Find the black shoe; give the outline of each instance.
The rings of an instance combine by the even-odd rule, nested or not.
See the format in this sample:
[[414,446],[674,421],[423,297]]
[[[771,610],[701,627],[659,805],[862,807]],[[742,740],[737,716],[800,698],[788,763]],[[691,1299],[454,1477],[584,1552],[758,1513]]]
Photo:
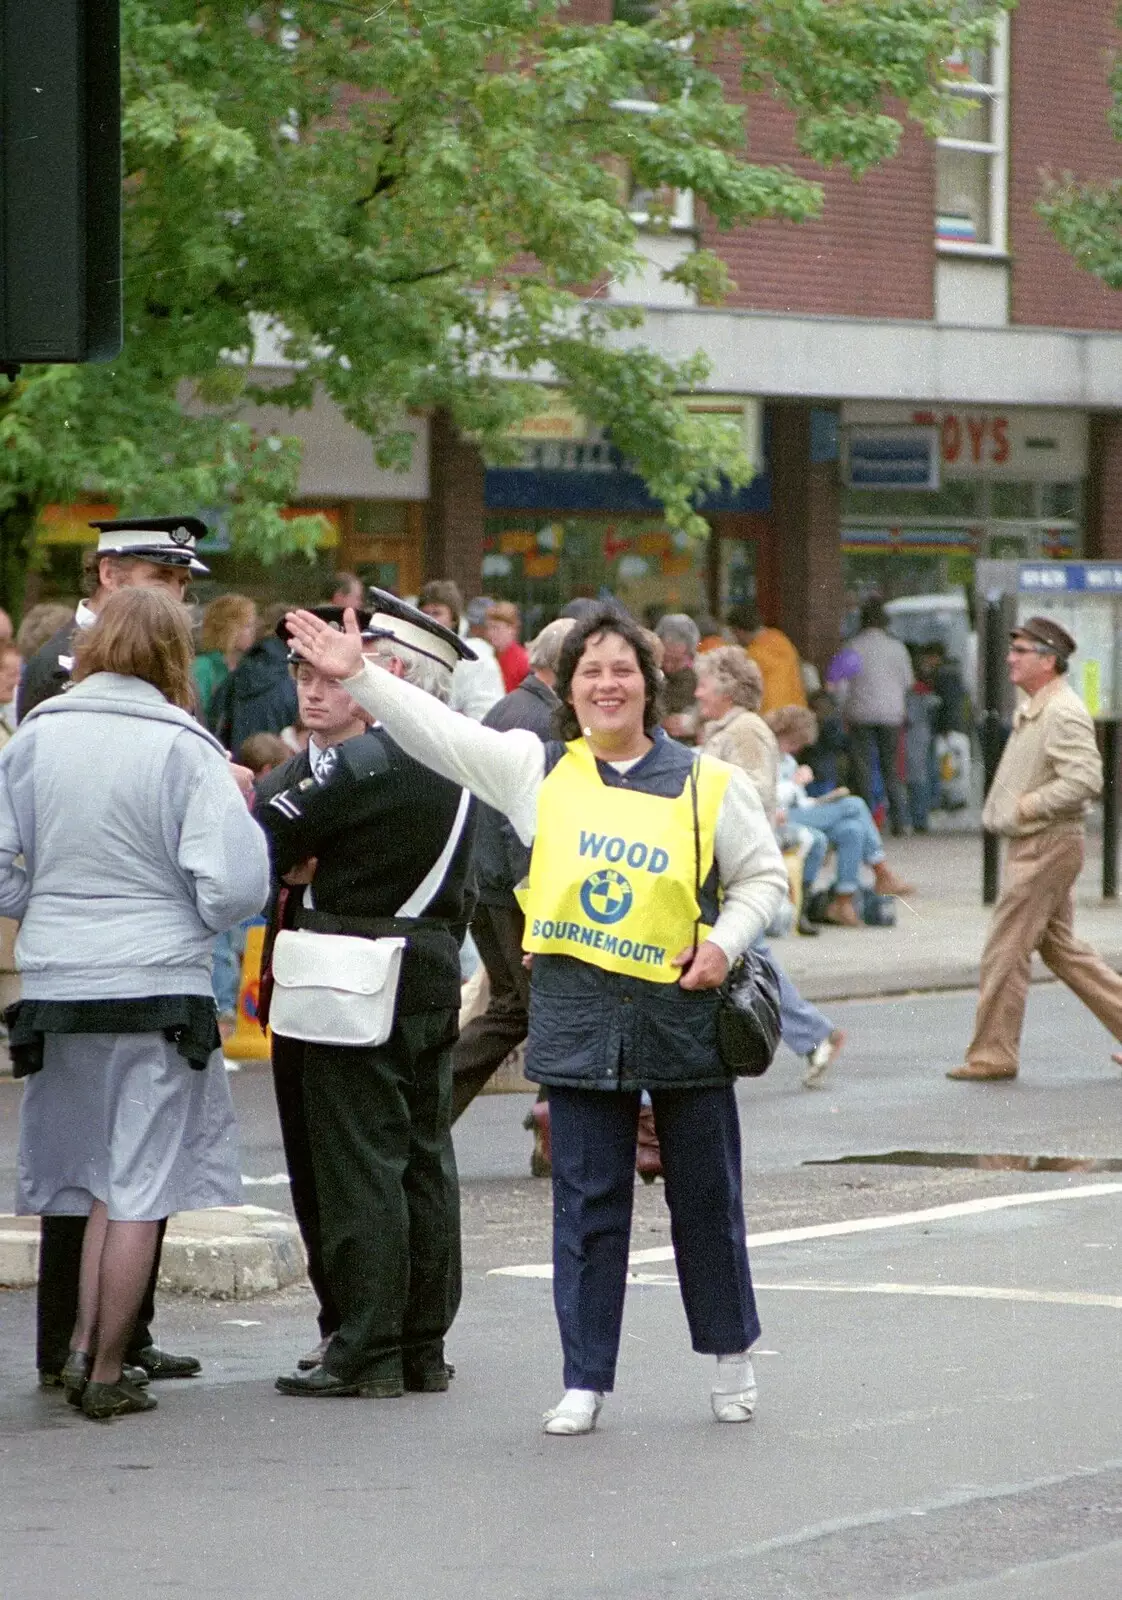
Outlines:
[[148,1411],[156,1408],[158,1403],[155,1399],[123,1378],[115,1384],[88,1382],[80,1402],[83,1414],[93,1420],[108,1420],[115,1416]]
[[814,937],[819,936],[820,932],[820,927],[810,919],[808,915],[804,912],[799,917],[797,924],[797,930],[800,935]]
[[161,1350],[152,1344],[131,1354],[131,1363],[142,1368],[150,1380],[180,1379],[193,1377],[201,1373],[201,1363],[192,1356],[177,1355]]
[[443,1361],[433,1364],[424,1364],[416,1366],[405,1365],[404,1386],[407,1392],[426,1393],[446,1392],[455,1373],[455,1368],[452,1364]]
[[[122,1368],[122,1379],[134,1387],[142,1390],[147,1388],[150,1381],[147,1373],[141,1368],[125,1363]],[[76,1408],[80,1409],[87,1382],[84,1378],[80,1386],[74,1385],[67,1388],[66,1398],[70,1404]]]
[[59,1380],[69,1402],[75,1405],[80,1405],[82,1396],[87,1384],[91,1362],[90,1355],[86,1351],[70,1350],[66,1361],[59,1376]]
[[283,1394],[300,1397],[338,1397],[393,1398],[402,1396],[406,1389],[400,1379],[388,1378],[348,1381],[334,1375],[320,1365],[308,1372],[277,1376],[275,1388]]

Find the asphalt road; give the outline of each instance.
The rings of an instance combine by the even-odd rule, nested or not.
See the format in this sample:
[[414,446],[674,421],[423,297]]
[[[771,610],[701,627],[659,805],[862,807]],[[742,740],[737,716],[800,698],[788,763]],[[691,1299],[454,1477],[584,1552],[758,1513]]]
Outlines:
[[[308,1291],[237,1305],[168,1298],[161,1307],[160,1339],[205,1357],[204,1379],[160,1388],[158,1413],[95,1428],[31,1382],[31,1295],[0,1295],[0,1597],[4,1600],[140,1600],[165,1592],[225,1600],[285,1600],[347,1592],[417,1600],[780,1600],[938,1598],[942,1600],[1114,1600],[1122,1586],[1122,1283],[1119,1272],[1122,1172],[804,1163],[896,1150],[1122,1159],[1122,1075],[1109,1066],[1106,1034],[1055,988],[1032,995],[1023,1078],[1011,1086],[950,1085],[937,1070],[955,1060],[970,1019],[968,996],[838,1006],[851,1043],[826,1091],[805,1093],[790,1057],[742,1091],[749,1225],[764,1331],[756,1361],[762,1400],[751,1425],[721,1428],[708,1418],[708,1364],[690,1352],[673,1273],[661,1187],[637,1190],[633,1265],[618,1386],[592,1439],[548,1440],[537,1431],[539,1413],[561,1389],[548,1277],[548,1187],[525,1176],[524,1098],[487,1097],[465,1117],[457,1138],[464,1180],[465,1300],[449,1349],[459,1371],[449,1395],[380,1402],[302,1402],[276,1396],[271,1382],[314,1337]],[[281,1168],[264,1073],[246,1070],[234,1078],[250,1177],[271,1177]],[[10,1163],[13,1085],[0,1085],[0,1162]],[[254,1201],[281,1204],[280,1186],[256,1185]]]

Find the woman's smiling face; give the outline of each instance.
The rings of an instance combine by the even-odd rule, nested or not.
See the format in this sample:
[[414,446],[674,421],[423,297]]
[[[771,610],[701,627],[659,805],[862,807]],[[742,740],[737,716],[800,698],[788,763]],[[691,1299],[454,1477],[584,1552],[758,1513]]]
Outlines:
[[635,651],[631,644],[617,634],[606,631],[589,638],[572,676],[570,702],[581,729],[596,742],[603,741],[613,745],[643,736],[646,683]]

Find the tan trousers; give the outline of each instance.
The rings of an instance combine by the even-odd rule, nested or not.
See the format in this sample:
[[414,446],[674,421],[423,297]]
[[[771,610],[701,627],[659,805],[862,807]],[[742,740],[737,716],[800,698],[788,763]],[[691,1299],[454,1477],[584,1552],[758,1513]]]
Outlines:
[[1122,1040],[1122,978],[1108,966],[1092,947],[1074,937],[1074,906],[1073,887],[1084,862],[1083,833],[1042,833],[1008,843],[1002,889],[981,958],[980,987],[974,1034],[966,1056],[967,1063],[1017,1070],[1032,951],[1038,950],[1045,963],[1076,995],[1117,1040]]

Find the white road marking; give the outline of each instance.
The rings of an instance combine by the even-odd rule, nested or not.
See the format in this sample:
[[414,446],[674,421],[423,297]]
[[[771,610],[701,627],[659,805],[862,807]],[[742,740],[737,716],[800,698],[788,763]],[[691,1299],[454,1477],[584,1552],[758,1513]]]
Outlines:
[[[989,1300],[1024,1303],[1106,1308],[1122,1310],[1122,1296],[1061,1291],[1032,1290],[986,1286],[885,1283],[857,1283],[805,1282],[771,1283],[755,1281],[754,1287],[761,1292],[791,1292],[920,1296],[942,1298]],[[673,1274],[629,1274],[628,1282],[649,1286],[677,1288],[678,1280]]]
[[[749,1234],[746,1242],[752,1248],[845,1236],[937,1222],[1023,1206],[1103,1197],[1122,1193],[1122,1183],[1108,1182],[1010,1195],[981,1198],[913,1211],[880,1215],[837,1222]],[[531,1264],[493,1269],[487,1274],[532,1279],[552,1279],[553,1272],[550,1264]],[[631,1267],[673,1261],[673,1246],[666,1246],[633,1252],[629,1258]]]
[[243,1174],[242,1179],[243,1184],[249,1186],[287,1186],[290,1182],[288,1172],[282,1172],[258,1178]]

